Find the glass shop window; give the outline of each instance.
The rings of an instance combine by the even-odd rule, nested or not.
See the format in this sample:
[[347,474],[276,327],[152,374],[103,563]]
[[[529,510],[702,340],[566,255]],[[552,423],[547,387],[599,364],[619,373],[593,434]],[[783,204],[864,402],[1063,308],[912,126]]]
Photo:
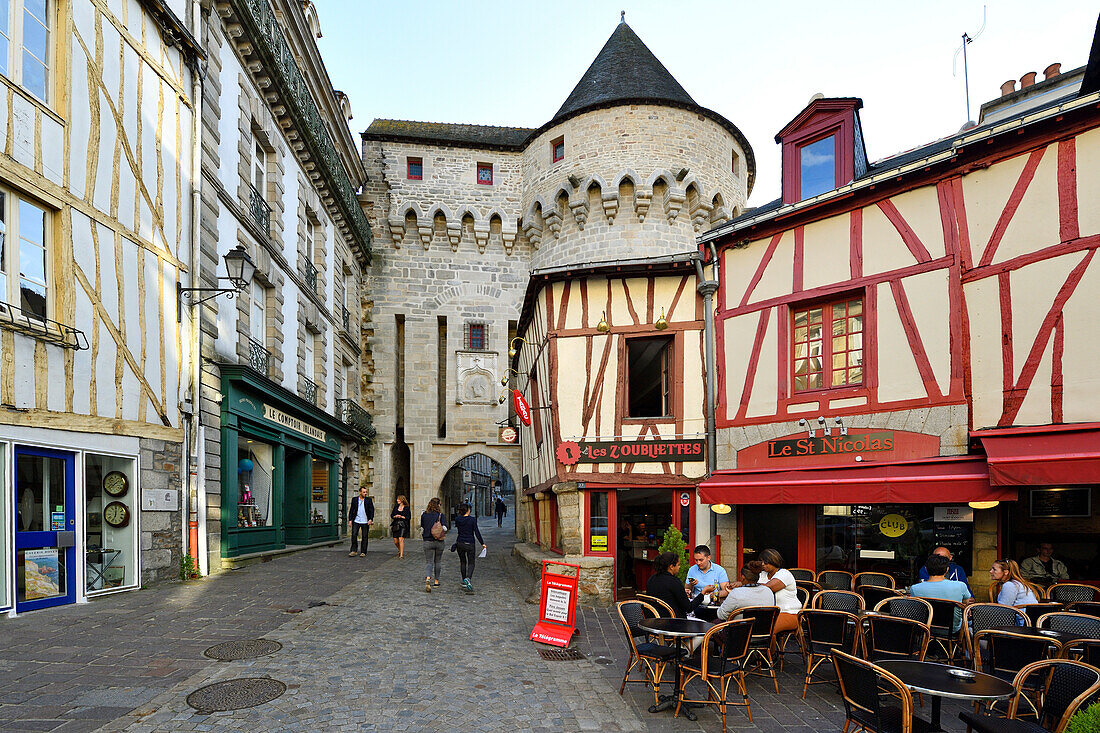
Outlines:
[[273,473],[273,447],[263,442],[241,436],[238,440],[238,505],[236,526],[242,528],[265,527],[271,525],[272,517]]
[[313,457],[311,465],[311,502],[310,523],[315,524],[327,524],[332,521],[330,509],[329,493],[330,489],[330,462]]
[[628,341],[628,417],[635,418],[667,417],[672,415],[671,392],[671,366],[672,338],[636,338]]
[[594,491],[589,493],[589,552],[609,552],[608,500],[608,492]]
[[100,591],[137,585],[137,514],[139,510],[135,485],[136,466],[135,459],[87,453],[85,457],[85,552],[87,590],[89,594]]

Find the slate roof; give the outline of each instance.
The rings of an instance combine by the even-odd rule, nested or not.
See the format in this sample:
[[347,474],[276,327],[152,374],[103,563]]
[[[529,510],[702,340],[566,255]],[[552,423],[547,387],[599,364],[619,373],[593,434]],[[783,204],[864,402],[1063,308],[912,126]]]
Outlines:
[[526,140],[533,131],[531,128],[505,127],[456,123],[445,123],[381,119],[375,119],[363,134],[365,139],[448,144],[498,149],[521,150]]
[[589,108],[624,102],[657,101],[697,107],[698,105],[630,27],[626,22],[620,22],[615,30],[556,114],[550,124]]

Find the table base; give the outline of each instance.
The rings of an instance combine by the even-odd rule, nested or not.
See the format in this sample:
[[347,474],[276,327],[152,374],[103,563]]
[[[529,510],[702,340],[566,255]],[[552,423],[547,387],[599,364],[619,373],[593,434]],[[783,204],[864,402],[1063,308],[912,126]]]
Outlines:
[[[674,709],[677,703],[677,695],[660,695],[658,704],[649,706],[648,712],[653,713],[657,713],[666,711],[670,709]],[[681,705],[681,712],[688,720],[693,722],[697,720],[697,716],[690,708],[702,707],[695,703],[683,702]]]

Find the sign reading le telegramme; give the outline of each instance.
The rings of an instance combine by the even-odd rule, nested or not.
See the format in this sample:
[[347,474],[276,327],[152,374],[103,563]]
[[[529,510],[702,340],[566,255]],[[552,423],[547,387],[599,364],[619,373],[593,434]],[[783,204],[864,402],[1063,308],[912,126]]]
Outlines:
[[768,457],[773,458],[830,455],[894,450],[895,446],[893,431],[883,431],[858,435],[842,435],[792,439],[772,440],[768,441]]
[[611,462],[630,463],[655,462],[680,462],[701,461],[705,459],[705,440],[693,439],[683,440],[657,440],[578,442],[579,452],[578,463],[607,463]]
[[325,432],[297,418],[283,412],[267,404],[264,404],[264,418],[276,423],[286,428],[302,434],[320,441],[325,441]]

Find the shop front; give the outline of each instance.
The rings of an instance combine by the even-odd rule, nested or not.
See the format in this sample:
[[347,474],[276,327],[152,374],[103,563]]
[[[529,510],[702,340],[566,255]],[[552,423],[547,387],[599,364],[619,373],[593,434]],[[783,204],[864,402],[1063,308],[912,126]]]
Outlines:
[[223,364],[222,443],[222,557],[231,558],[338,540],[341,526],[338,486],[341,438],[352,438],[344,423],[245,367]]

